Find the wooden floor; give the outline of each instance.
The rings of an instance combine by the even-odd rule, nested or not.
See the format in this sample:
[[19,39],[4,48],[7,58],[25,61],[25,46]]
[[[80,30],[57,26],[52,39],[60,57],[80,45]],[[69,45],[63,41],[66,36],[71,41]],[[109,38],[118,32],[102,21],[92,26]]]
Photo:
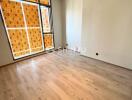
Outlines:
[[132,100],[132,71],[125,69],[99,61],[88,58],[81,56],[78,54],[71,51],[66,52],[60,51],[59,52],[55,52],[48,54],[43,55],[27,60],[14,64],[4,67],[0,68],[0,100]]

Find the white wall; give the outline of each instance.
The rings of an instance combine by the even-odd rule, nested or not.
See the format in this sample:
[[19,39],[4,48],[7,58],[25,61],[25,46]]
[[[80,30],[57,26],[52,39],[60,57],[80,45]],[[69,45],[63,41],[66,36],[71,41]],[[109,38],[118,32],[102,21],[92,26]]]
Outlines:
[[[64,0],[66,6],[64,10],[66,15],[66,19],[64,21],[66,20],[66,39],[70,49],[74,49],[77,47],[81,47],[81,54],[90,57],[108,62],[114,64],[127,68],[132,69],[132,0]],[[96,53],[99,53],[99,56],[96,56]]]
[[52,8],[53,14],[52,12],[53,16],[53,20],[54,32],[55,36],[54,34],[55,40],[55,47],[56,49],[60,47],[62,47],[62,13],[61,9],[62,5],[61,7],[62,0],[52,0]]
[[66,40],[66,0],[62,0],[61,5],[61,10],[62,8],[61,12],[62,11],[61,15],[62,13],[62,43],[63,47],[66,47],[66,43],[67,45]]
[[[118,65],[128,68],[132,69],[132,0],[83,0],[83,16],[82,21],[83,19],[82,30],[82,48],[81,53],[86,56],[98,59]],[[99,56],[95,56],[96,52],[100,53],[99,54]]]
[[8,42],[6,34],[6,30],[5,32],[4,27],[3,25],[1,15],[0,18],[0,66],[14,62],[13,61],[12,54],[11,53]]
[[64,13],[65,11],[65,20],[64,24],[66,24],[65,28],[66,26],[65,32],[66,30],[65,34],[66,32],[66,41],[68,45],[68,48],[76,51],[80,51],[81,45],[81,34],[82,18],[82,0],[66,0],[62,1],[65,2],[63,6],[65,6]]

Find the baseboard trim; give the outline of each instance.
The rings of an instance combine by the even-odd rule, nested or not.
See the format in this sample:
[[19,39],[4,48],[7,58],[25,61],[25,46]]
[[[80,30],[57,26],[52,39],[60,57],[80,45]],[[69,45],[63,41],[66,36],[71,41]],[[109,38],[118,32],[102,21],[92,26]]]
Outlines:
[[114,66],[122,68],[127,70],[132,71],[132,69],[131,69],[121,66],[107,62],[102,60],[90,57],[80,54],[80,56],[81,56],[92,59],[103,62],[107,64],[114,65]]
[[46,51],[32,55],[22,58],[21,59],[15,60],[11,63],[4,65],[0,66],[0,68],[8,66],[16,63],[22,61],[33,58],[34,57],[35,57],[45,54],[50,53],[56,50],[56,49],[52,50]]

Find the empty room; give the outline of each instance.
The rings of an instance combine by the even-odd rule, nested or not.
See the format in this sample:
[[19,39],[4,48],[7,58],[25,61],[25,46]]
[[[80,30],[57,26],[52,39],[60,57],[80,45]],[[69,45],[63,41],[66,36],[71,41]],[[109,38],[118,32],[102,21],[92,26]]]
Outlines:
[[132,0],[0,0],[0,100],[132,100]]

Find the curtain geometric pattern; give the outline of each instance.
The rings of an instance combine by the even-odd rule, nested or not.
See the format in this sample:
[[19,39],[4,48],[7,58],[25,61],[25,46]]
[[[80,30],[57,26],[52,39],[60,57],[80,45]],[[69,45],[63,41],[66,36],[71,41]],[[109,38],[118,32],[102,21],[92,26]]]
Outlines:
[[17,30],[14,29],[12,30],[8,30],[10,41],[15,58],[16,57],[18,57],[22,55],[29,54],[30,52],[30,51],[27,38],[26,31],[25,29],[18,29],[20,30],[16,29]]
[[38,10],[38,6],[34,5],[27,4],[23,4],[23,5],[25,16],[27,26],[28,32],[29,41],[32,54],[33,52],[42,51],[43,49],[43,44],[42,37],[43,39],[42,35],[40,23]]
[[45,34],[44,36],[45,48],[49,49],[47,48],[53,48],[53,35],[51,34]]
[[43,51],[44,51],[43,41],[43,37],[42,35],[40,21],[39,14],[38,5],[32,4],[27,4],[27,3],[11,1],[7,0],[3,0],[1,3],[1,6],[4,20],[8,35],[8,36],[12,50],[14,58],[16,59],[19,58],[36,53]]
[[50,5],[50,0],[24,0],[26,1],[39,3],[46,5]]
[[41,30],[39,29],[28,29],[29,37],[31,49],[31,53],[32,52],[42,51],[43,49],[42,39]]
[[50,0],[40,0],[40,3],[46,5],[50,5]]
[[38,0],[26,0],[24,1],[34,2],[38,3],[40,1]]
[[53,33],[53,29],[51,29],[51,25],[50,14],[51,14],[50,9],[50,0],[3,0],[1,1],[0,2],[2,15],[7,33],[10,44],[14,58],[15,59],[16,59],[30,55],[40,52],[44,51],[44,49],[47,50],[52,49],[54,48]]
[[12,2],[8,0],[3,0],[2,2],[1,0],[1,5],[4,16],[5,22],[7,27],[9,28],[12,27],[10,28],[15,27],[24,27],[24,21],[22,12],[21,8],[22,10],[21,5],[19,2]]
[[40,27],[39,17],[38,12],[38,7],[36,5],[24,4],[23,4],[25,16],[26,18],[27,27]]

